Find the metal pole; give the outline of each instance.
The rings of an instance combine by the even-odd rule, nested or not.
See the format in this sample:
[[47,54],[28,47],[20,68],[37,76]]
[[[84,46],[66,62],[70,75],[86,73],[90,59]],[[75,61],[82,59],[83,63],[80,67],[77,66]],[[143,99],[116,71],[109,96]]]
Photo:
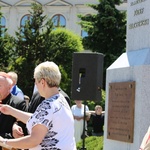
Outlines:
[[86,150],[85,143],[85,127],[86,113],[86,101],[84,101],[84,113],[83,126],[83,135],[82,144],[82,148],[79,150]]

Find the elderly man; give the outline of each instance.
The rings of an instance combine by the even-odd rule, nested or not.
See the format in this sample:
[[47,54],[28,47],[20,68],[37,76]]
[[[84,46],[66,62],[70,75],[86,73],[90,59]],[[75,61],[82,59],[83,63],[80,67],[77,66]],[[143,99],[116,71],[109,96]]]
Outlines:
[[35,68],[34,73],[35,83],[39,92],[40,95],[45,98],[37,108],[33,114],[21,111],[13,108],[7,105],[1,105],[0,110],[3,114],[11,115],[17,118],[23,122],[26,123],[27,128],[29,132],[29,135],[15,139],[5,139],[1,137],[0,138],[0,142],[6,144],[11,147],[22,149],[39,150],[43,149],[72,150],[76,150],[76,146],[74,136],[74,121],[72,113],[68,104],[65,98],[59,91],[59,86],[61,79],[61,74],[58,66],[53,62],[51,62],[47,61],[40,64]]
[[22,91],[17,85],[18,77],[17,73],[13,72],[8,72],[8,74],[13,82],[12,86],[11,91],[12,94],[17,96],[21,98],[22,99],[24,99],[24,95]]
[[[17,109],[22,110],[24,111],[26,108],[26,102],[20,98],[17,97],[10,93],[10,88],[11,90],[12,84],[13,82],[8,74],[4,72],[0,72],[0,103],[5,104],[7,104]],[[4,137],[5,138],[13,138],[12,133],[12,127],[14,123],[15,121],[16,123],[16,118],[13,117],[9,115],[7,115],[0,113],[0,136]],[[21,124],[20,122],[17,123]]]

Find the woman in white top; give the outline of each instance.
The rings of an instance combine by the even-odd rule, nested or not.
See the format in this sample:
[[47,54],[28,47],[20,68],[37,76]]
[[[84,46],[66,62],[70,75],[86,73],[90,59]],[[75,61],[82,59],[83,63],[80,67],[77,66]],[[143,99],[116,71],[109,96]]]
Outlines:
[[[75,132],[74,134],[76,143],[80,141],[81,139],[81,135],[83,134],[83,130],[84,116],[84,105],[83,105],[81,100],[75,100],[75,102],[76,104],[71,107],[72,113],[74,117],[74,128]],[[86,117],[85,126],[86,129],[87,127],[87,120],[89,120],[89,117]],[[89,111],[89,109],[87,105],[85,107],[85,111]]]
[[72,114],[72,113],[66,100],[62,94],[60,94],[58,89],[60,82],[61,78],[61,74],[58,67],[55,63],[51,62],[43,62],[36,67],[34,73],[35,83],[39,92],[41,96],[45,97],[46,98],[42,102],[37,108],[34,114],[32,114],[20,111],[13,108],[7,105],[0,105],[0,111],[5,114],[14,116],[15,117],[25,123],[27,123],[27,128],[29,132],[29,135],[16,139],[4,139],[0,136],[0,142],[9,146],[12,147],[21,149],[40,150],[76,150],[76,146],[74,136],[74,120]]

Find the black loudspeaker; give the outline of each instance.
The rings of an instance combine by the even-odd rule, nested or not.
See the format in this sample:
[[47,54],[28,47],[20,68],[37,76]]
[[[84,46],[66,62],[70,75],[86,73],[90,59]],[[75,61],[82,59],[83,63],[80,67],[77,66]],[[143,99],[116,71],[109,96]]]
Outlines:
[[104,55],[100,53],[91,53],[93,52],[87,53],[79,53],[75,52],[77,53],[73,53],[73,57],[72,74],[72,88],[71,93],[72,99],[77,100],[94,100],[96,101],[101,100],[101,91],[103,76],[103,63]]

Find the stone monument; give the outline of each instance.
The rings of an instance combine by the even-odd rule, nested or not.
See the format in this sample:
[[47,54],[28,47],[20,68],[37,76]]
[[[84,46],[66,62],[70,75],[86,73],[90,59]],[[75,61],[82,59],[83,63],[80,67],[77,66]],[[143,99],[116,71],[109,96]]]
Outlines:
[[105,115],[104,140],[104,150],[138,150],[145,134],[147,130],[150,125],[150,0],[128,0],[127,5],[127,41],[126,52],[121,55],[107,70],[106,81],[106,92]]

